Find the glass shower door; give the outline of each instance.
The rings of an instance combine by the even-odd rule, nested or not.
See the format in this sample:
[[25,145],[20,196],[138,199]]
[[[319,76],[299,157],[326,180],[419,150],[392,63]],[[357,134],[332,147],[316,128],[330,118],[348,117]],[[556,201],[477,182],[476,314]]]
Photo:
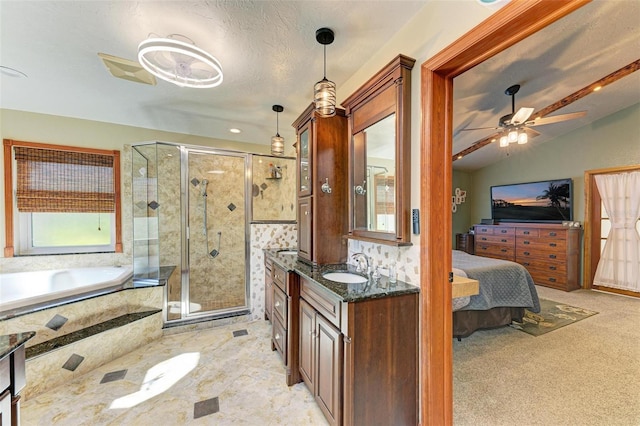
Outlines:
[[183,279],[183,299],[188,316],[223,314],[247,308],[247,235],[246,202],[247,154],[215,153],[187,148],[186,199],[188,205],[187,230],[187,242],[188,272]]

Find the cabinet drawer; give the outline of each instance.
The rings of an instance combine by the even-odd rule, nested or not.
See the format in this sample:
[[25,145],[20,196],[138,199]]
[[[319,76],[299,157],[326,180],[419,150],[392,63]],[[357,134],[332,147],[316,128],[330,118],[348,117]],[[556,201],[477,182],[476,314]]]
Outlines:
[[523,237],[519,237],[517,241],[517,246],[526,249],[527,247],[552,252],[560,251],[564,252],[566,249],[566,241],[562,240],[547,238],[538,238],[536,239]]
[[517,228],[516,231],[516,236],[521,236],[535,238],[539,237],[539,229],[531,228]]
[[493,235],[494,231],[494,229],[493,227],[477,225],[473,228],[475,229],[475,234],[492,235]]
[[274,317],[279,318],[282,323],[285,324],[287,323],[287,298],[285,294],[278,287],[274,286],[273,289],[273,311]]
[[544,238],[552,238],[557,239],[566,240],[567,236],[567,230],[565,229],[540,229],[539,237]]
[[481,235],[476,239],[480,243],[488,243],[502,245],[507,245],[512,246],[515,241],[515,237],[512,235]]
[[535,248],[537,247],[518,246],[516,249],[516,257],[518,260],[518,262],[524,262],[528,259],[536,259],[556,261],[566,261],[566,253],[563,251],[552,251],[547,249]]
[[275,348],[280,355],[284,364],[287,365],[287,361],[286,357],[287,351],[287,337],[286,330],[278,318],[274,317],[272,329],[272,341]]
[[536,259],[526,259],[521,262],[522,265],[525,266],[530,273],[534,271],[542,273],[551,273],[556,274],[556,273],[564,275],[567,271],[566,263],[559,261],[548,261]]
[[548,272],[542,272],[535,270],[531,270],[530,273],[535,283],[541,285],[555,287],[562,289],[564,289],[566,281],[566,275],[564,274]]
[[286,281],[287,279],[287,273],[284,269],[277,265],[273,265],[273,283],[277,285],[283,292],[287,293]]
[[476,241],[475,250],[476,255],[510,260],[514,260],[515,256],[515,252],[513,246],[505,246],[490,244],[483,244]]
[[339,329],[340,327],[341,302],[337,297],[333,297],[317,287],[319,286],[303,277],[301,277],[300,288],[300,294],[308,303],[325,317],[329,321]]

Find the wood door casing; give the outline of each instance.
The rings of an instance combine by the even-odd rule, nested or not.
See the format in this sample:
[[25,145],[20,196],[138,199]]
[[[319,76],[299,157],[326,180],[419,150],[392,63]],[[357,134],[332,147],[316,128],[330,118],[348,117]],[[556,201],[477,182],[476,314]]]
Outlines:
[[546,0],[528,0],[508,3],[480,24],[421,65],[421,133],[420,152],[421,188],[420,192],[421,226],[420,278],[421,296],[421,332],[420,341],[421,425],[453,424],[452,328],[451,288],[441,284],[448,281],[448,275],[451,269],[451,230],[452,224],[450,195],[452,184],[453,78],[531,35],[588,3],[589,0],[556,1]]
[[640,165],[626,166],[584,171],[585,187],[584,250],[583,273],[583,287],[587,289],[594,289],[636,297],[640,297],[640,294],[629,291],[601,286],[593,285],[593,280],[600,257],[601,250],[600,245],[601,225],[601,210],[602,200],[595,181],[595,176],[605,174],[621,173],[625,172],[640,171]]

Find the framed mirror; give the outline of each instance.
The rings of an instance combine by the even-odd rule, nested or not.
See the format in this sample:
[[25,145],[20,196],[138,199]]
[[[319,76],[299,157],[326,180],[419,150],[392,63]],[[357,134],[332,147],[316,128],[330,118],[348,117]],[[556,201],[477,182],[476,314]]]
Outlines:
[[411,70],[416,60],[400,54],[341,104],[346,110],[349,122],[349,238],[399,245],[411,245],[410,174],[410,110]]

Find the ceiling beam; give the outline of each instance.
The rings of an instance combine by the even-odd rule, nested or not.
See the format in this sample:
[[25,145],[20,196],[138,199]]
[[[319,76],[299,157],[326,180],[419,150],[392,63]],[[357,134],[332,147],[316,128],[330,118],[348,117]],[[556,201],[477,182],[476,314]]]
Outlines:
[[[597,87],[602,88],[640,69],[640,59],[631,63],[584,87],[552,104],[538,111],[534,112],[530,117],[541,118],[570,104],[594,92]],[[469,147],[453,155],[452,161],[455,161],[490,144],[498,138],[502,131],[492,134],[476,142]]]

